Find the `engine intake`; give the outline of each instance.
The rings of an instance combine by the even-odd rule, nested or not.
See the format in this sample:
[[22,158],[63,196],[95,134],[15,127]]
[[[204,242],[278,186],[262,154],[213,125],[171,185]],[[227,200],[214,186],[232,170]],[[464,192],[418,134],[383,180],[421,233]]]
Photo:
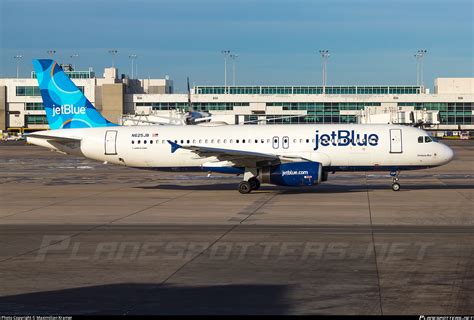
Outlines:
[[288,163],[271,166],[263,167],[260,175],[262,183],[269,183],[282,186],[309,186],[321,183],[322,171],[322,165],[318,162],[295,162],[293,163]]

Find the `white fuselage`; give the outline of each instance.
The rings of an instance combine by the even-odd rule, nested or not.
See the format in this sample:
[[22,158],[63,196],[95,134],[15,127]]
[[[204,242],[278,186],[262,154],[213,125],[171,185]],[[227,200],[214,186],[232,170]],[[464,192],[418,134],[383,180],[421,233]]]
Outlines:
[[233,163],[220,161],[214,157],[202,158],[189,150],[179,149],[172,153],[171,146],[168,140],[175,142],[183,146],[196,146],[232,150],[237,150],[282,156],[296,156],[321,163],[323,167],[331,171],[414,169],[438,166],[449,162],[453,157],[453,151],[445,145],[425,138],[428,134],[423,130],[412,127],[392,125],[358,125],[354,124],[340,125],[227,125],[214,127],[198,126],[125,126],[78,129],[66,129],[46,131],[41,134],[57,137],[79,139],[81,143],[59,143],[39,138],[29,137],[27,142],[72,154],[79,154],[91,159],[133,167],[160,169],[194,169],[201,170],[216,167],[231,167]]

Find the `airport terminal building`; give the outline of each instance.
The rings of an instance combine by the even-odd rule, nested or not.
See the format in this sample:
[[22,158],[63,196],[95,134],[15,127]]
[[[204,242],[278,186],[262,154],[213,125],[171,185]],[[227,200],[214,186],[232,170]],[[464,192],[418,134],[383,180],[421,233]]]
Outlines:
[[[434,93],[420,86],[407,85],[363,86],[200,86],[192,87],[191,102],[193,111],[204,111],[212,114],[212,121],[221,121],[229,124],[318,123],[360,123],[372,114],[383,112],[396,115],[395,120],[390,118],[392,123],[409,123],[399,120],[414,114],[424,113],[431,130],[448,131],[474,131],[474,78],[436,78],[434,85]],[[123,114],[169,116],[175,109],[189,109],[188,93],[173,93],[173,82],[168,79],[130,79],[124,75],[119,76],[116,68],[106,68],[102,77],[96,77],[94,71],[75,71],[69,66],[63,66],[66,72],[89,99],[110,121],[119,122]],[[30,131],[48,128],[40,94],[33,71],[30,78],[0,79],[0,131]]]

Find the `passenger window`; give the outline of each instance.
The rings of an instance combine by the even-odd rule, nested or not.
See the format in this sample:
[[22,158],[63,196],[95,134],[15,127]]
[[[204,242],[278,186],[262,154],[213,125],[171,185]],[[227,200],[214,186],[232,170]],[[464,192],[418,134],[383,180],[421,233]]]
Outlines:
[[300,139],[299,142],[302,143],[303,143],[303,139]]
[[309,139],[306,139],[306,143],[309,143]]
[[220,139],[217,139],[217,143],[219,144],[220,143]]
[[208,143],[208,139],[205,139],[205,143],[207,144]]
[[190,140],[187,140],[187,144],[191,143],[190,142]]
[[214,139],[211,139],[211,144],[215,143],[214,142]]
[[419,136],[418,139],[418,143],[423,143],[423,136]]
[[199,143],[202,143],[202,139],[199,139]]
[[239,139],[238,140],[237,138],[236,143],[239,143]]
[[246,140],[244,139],[243,138],[242,143],[245,143]]
[[133,145],[135,143],[133,139],[131,142]]
[[138,139],[137,144],[140,144],[140,140],[139,141]]
[[231,139],[230,138],[229,143],[233,143],[233,139]]
[[226,143],[228,141],[225,139],[224,138],[223,143]]
[[153,140],[150,140],[150,144],[153,144]]
[[425,143],[433,142],[432,141],[432,140],[429,136],[425,136]]
[[180,140],[180,143],[183,144],[184,142],[184,140]]
[[266,142],[265,141],[264,139],[261,139],[261,142],[262,144]]
[[147,144],[147,140],[143,140],[145,141],[142,143]]
[[255,139],[254,142],[257,143],[258,143],[258,139]]
[[197,142],[196,141],[195,139],[191,140],[193,141],[193,144]]

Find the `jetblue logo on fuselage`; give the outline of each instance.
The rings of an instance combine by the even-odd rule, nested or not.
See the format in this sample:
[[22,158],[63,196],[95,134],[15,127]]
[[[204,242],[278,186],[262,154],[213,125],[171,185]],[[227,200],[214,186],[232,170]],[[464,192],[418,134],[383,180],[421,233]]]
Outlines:
[[54,116],[65,114],[65,115],[72,114],[85,114],[86,112],[86,107],[84,106],[79,107],[71,104],[63,104],[65,105],[57,106],[53,106],[52,110],[53,112],[53,116]]
[[310,173],[306,170],[284,170],[286,171],[282,171],[282,176],[291,175],[307,175]]
[[333,131],[327,134],[320,134],[318,129],[316,130],[315,137],[315,145],[314,150],[318,150],[320,146],[324,147],[331,146],[347,146],[351,145],[354,146],[377,146],[378,144],[379,138],[377,134],[357,133],[353,130],[343,130]]

